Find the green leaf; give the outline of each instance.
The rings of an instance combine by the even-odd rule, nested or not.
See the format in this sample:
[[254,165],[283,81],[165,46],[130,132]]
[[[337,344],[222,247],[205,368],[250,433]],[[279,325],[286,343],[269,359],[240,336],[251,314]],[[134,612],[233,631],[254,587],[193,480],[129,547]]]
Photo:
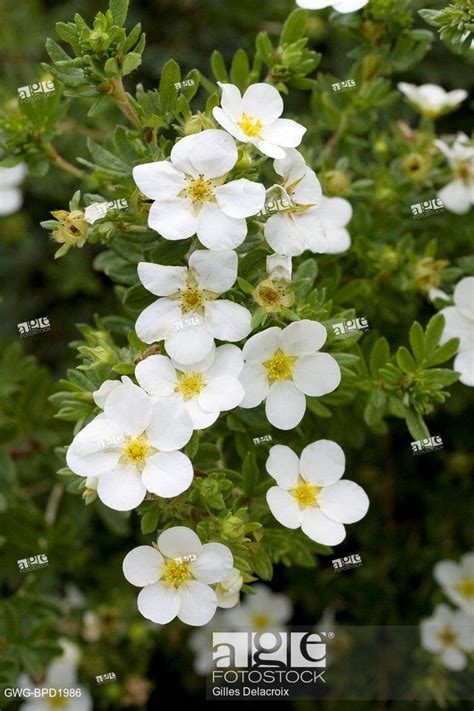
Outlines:
[[410,409],[406,415],[406,423],[409,431],[411,435],[415,441],[422,439],[430,438],[429,430],[420,413],[414,410]]
[[165,114],[174,109],[178,92],[175,83],[179,83],[181,79],[181,73],[179,65],[171,58],[164,66],[162,71],[159,88],[162,113]]
[[250,563],[255,573],[260,579],[265,580],[271,580],[273,576],[273,568],[272,563],[270,558],[267,554],[263,552],[259,552],[258,554],[254,554],[250,556]]
[[71,58],[53,39],[47,38],[45,46],[49,56],[53,62],[64,61],[69,61]]
[[150,253],[150,261],[163,265],[175,265],[184,258],[191,245],[191,239],[186,240],[179,240],[175,242],[171,241],[163,241],[163,243],[152,249]]
[[459,338],[453,338],[437,348],[427,357],[424,364],[427,368],[444,362],[450,359],[457,353],[459,346]]
[[121,27],[124,25],[127,16],[129,0],[110,0],[110,9],[115,23]]
[[270,39],[266,32],[260,32],[256,38],[256,48],[258,53],[263,61],[267,66],[272,67],[274,63],[273,56],[274,48]]
[[230,74],[232,83],[238,86],[238,87],[243,93],[248,86],[249,80],[250,69],[249,60],[247,54],[243,49],[238,49],[232,60]]
[[406,347],[403,346],[398,349],[396,356],[396,359],[399,366],[405,373],[411,373],[415,372],[417,368],[416,363],[413,357]]
[[78,31],[75,25],[72,23],[57,22],[55,26],[56,33],[58,34],[61,39],[65,41],[69,44],[74,45],[78,41],[79,37]]
[[290,44],[301,38],[304,34],[308,16],[306,11],[302,9],[295,9],[289,16],[284,24],[280,37],[280,45]]
[[227,71],[224,60],[221,53],[217,50],[214,50],[211,56],[211,69],[213,73],[216,80],[224,83],[228,83],[229,79]]
[[378,376],[379,370],[385,366],[390,357],[390,351],[388,342],[385,337],[380,337],[374,345],[371,352],[369,361],[371,374],[374,378]]
[[142,61],[141,55],[135,52],[129,52],[126,56],[123,62],[122,67],[122,75],[125,76],[129,74],[139,67]]
[[129,288],[125,293],[123,300],[124,306],[132,311],[141,311],[155,301],[156,297],[144,288],[140,283]]
[[160,512],[158,507],[155,504],[152,508],[145,512],[141,520],[141,530],[143,534],[148,534],[152,533],[157,529],[159,517]]
[[216,445],[208,443],[201,443],[199,446],[194,458],[194,464],[196,468],[203,469],[205,470],[218,462],[221,457],[220,449]]
[[98,144],[89,137],[87,140],[87,145],[90,153],[97,165],[107,170],[111,170],[114,174],[121,175],[131,175],[131,167],[125,163],[119,158],[109,151]]
[[437,346],[443,332],[445,323],[444,317],[440,312],[430,319],[425,332],[425,353],[428,355],[432,353]]
[[254,496],[259,479],[259,470],[254,452],[249,452],[244,459],[242,468],[243,480],[243,487],[246,494],[250,496]]
[[420,364],[423,359],[424,355],[424,335],[423,330],[421,326],[418,322],[414,322],[410,329],[409,336],[410,343],[413,353],[418,364]]

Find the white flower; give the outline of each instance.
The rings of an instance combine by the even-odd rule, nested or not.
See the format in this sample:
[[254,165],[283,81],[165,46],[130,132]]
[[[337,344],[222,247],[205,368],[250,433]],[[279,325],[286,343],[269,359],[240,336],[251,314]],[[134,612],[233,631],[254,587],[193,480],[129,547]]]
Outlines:
[[438,192],[438,196],[442,201],[445,207],[450,211],[457,214],[466,214],[474,203],[474,146],[470,145],[468,137],[464,133],[459,133],[456,138],[452,148],[442,141],[438,140],[434,142],[440,151],[445,155],[454,174],[454,180],[447,185]]
[[287,151],[285,158],[274,160],[274,170],[283,177],[282,189],[291,207],[271,215],[264,225],[265,240],[277,252],[284,255],[297,256],[308,250],[317,253],[341,253],[349,248],[351,240],[345,227],[352,217],[352,207],[348,201],[341,197],[329,198],[323,197],[320,183],[314,171],[307,166],[302,155],[297,151],[293,149]]
[[276,445],[271,448],[266,465],[267,471],[278,484],[267,491],[267,502],[272,513],[282,526],[293,529],[301,528],[308,537],[317,542],[326,545],[336,545],[342,542],[346,535],[344,524],[357,522],[366,515],[369,504],[368,497],[359,485],[349,480],[340,481],[345,469],[345,456],[341,447],[335,442],[328,440],[318,440],[305,447],[299,459],[290,447],[282,445]]
[[245,397],[239,405],[244,408],[253,408],[266,399],[266,415],[271,424],[280,429],[287,430],[294,428],[303,418],[306,408],[306,396],[322,396],[336,389],[340,383],[341,375],[338,363],[330,354],[318,352],[326,341],[327,333],[323,325],[312,320],[303,320],[291,323],[287,328],[271,327],[250,338],[243,347],[245,363],[240,379],[245,389]]
[[283,158],[287,148],[293,148],[299,145],[306,128],[292,120],[280,118],[284,108],[283,101],[277,89],[269,84],[265,83],[256,83],[248,87],[243,96],[235,85],[218,82],[222,90],[221,107],[214,107],[213,112],[214,118],[227,131],[240,141],[252,143],[264,154],[273,158]]
[[[35,684],[26,674],[22,674],[18,680],[17,685],[19,689],[24,690],[28,693],[28,700],[20,706],[22,711],[50,711],[54,708],[60,708],[66,711],[93,711],[92,699],[88,690],[78,684],[77,673],[77,666],[79,659],[78,647],[65,640],[60,642],[64,650],[62,655],[54,659],[47,667],[43,684]],[[62,691],[75,689],[75,695],[63,695]],[[35,689],[39,690],[38,697],[34,697]],[[48,690],[48,694],[42,695],[42,690]]]
[[350,13],[360,9],[367,4],[368,0],[296,0],[297,5],[303,8],[313,10],[317,10],[326,8],[330,6],[335,10],[341,13]]
[[217,609],[217,595],[210,585],[221,582],[228,574],[232,568],[233,558],[229,548],[219,543],[209,543],[202,545],[196,533],[187,527],[178,526],[167,529],[159,536],[156,548],[149,546],[139,546],[128,553],[123,562],[123,571],[127,580],[134,585],[143,588],[139,594],[137,602],[139,610],[144,617],[156,623],[166,624],[177,616],[184,623],[195,626],[204,625],[210,621]]
[[219,300],[220,294],[229,290],[237,279],[238,259],[236,252],[229,250],[218,252],[197,249],[189,258],[189,268],[178,266],[166,266],[143,262],[138,265],[138,275],[145,288],[160,298],[141,313],[136,323],[136,331],[140,339],[147,343],[164,340],[167,354],[177,362],[187,365],[201,361],[214,349],[214,338],[224,341],[236,342],[246,337],[251,332],[251,314],[247,309],[228,300]]
[[441,586],[450,601],[462,608],[467,614],[474,615],[474,553],[468,553],[461,557],[460,564],[450,560],[444,560],[437,563],[434,569],[434,576],[436,580]]
[[243,354],[236,346],[226,344],[217,348],[213,359],[209,364],[208,359],[188,367],[176,365],[166,356],[158,355],[151,356],[142,361],[136,366],[135,375],[142,388],[155,398],[158,403],[171,399],[185,407],[193,422],[194,429],[201,429],[211,426],[217,419],[221,411],[226,411],[238,406],[244,395],[244,390],[238,379],[243,367]]
[[193,476],[193,467],[187,456],[177,450],[184,446],[189,440],[193,430],[191,418],[184,408],[177,409],[173,403],[162,402],[157,406],[145,391],[127,380],[109,394],[104,405],[104,411],[76,435],[68,449],[66,458],[69,468],[79,476],[88,477],[95,475],[100,477],[97,487],[97,494],[104,504],[116,510],[125,511],[133,509],[141,503],[148,491],[165,498],[177,496],[190,486]]
[[288,256],[277,254],[273,254],[266,257],[266,266],[268,277],[273,280],[290,282],[292,274],[292,259]]
[[456,286],[454,292],[454,305],[443,308],[440,312],[445,317],[445,326],[440,341],[441,345],[451,338],[460,338],[458,353],[454,361],[454,370],[461,373],[460,380],[465,385],[474,386],[474,277],[464,277]]
[[22,181],[26,174],[26,167],[23,162],[13,167],[0,167],[0,217],[9,215],[18,211],[22,205],[23,201],[22,193],[18,186]]
[[398,88],[417,109],[423,114],[433,118],[459,107],[460,104],[468,95],[465,90],[454,90],[448,92],[440,86],[432,84],[426,84],[419,86],[403,82],[399,82]]
[[474,628],[472,618],[470,618],[461,611],[455,611],[443,604],[438,604],[435,609],[433,617],[421,621],[421,644],[427,651],[438,654],[443,665],[450,670],[458,671],[464,669],[467,664],[466,652],[474,651]]
[[284,594],[275,593],[268,587],[262,584],[257,584],[252,587],[256,594],[246,596],[243,602],[226,613],[226,618],[231,625],[238,628],[243,627],[250,631],[261,632],[279,630],[288,622],[292,615],[292,605],[290,599]]
[[148,225],[169,240],[182,240],[196,234],[203,245],[215,251],[237,247],[243,242],[247,234],[247,224],[245,218],[254,215],[263,208],[265,197],[264,185],[243,178],[223,184],[226,176],[237,161],[237,149],[234,140],[225,131],[210,129],[183,138],[176,143],[171,152],[171,160],[159,161],[136,166],[133,170],[134,180],[143,194],[154,200],[149,212]]
[[218,583],[215,589],[219,608],[232,608],[239,602],[240,592],[243,582],[243,577],[239,570],[233,568],[222,582]]

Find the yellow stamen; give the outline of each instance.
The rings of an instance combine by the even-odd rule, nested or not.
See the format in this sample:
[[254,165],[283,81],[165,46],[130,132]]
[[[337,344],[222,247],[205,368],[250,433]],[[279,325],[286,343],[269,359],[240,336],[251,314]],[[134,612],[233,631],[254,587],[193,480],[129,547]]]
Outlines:
[[299,505],[302,509],[309,507],[313,507],[317,505],[317,499],[320,492],[321,488],[306,482],[300,477],[298,481],[298,484],[295,488],[290,490],[290,492],[296,500]]
[[185,400],[189,400],[199,395],[205,385],[205,380],[202,373],[192,371],[194,372],[182,373],[179,379],[176,389],[184,398]]
[[456,587],[458,591],[462,596],[469,597],[474,597],[474,577],[465,577],[460,580]]
[[195,559],[195,556],[186,556],[186,558],[172,559],[167,560],[164,566],[161,578],[162,581],[171,585],[178,589],[180,587],[185,583],[193,579],[192,574],[189,569],[192,561]]
[[237,124],[243,132],[246,135],[251,138],[261,137],[261,132],[263,124],[260,119],[248,115],[243,113],[240,120],[237,123]]
[[128,462],[139,468],[143,467],[150,450],[150,446],[148,443],[146,436],[142,435],[135,438],[127,437],[125,446],[123,450],[123,455],[127,462]]
[[439,638],[444,645],[450,646],[456,643],[458,637],[456,633],[452,630],[448,628],[446,628],[439,634]]
[[188,184],[185,190],[186,195],[195,203],[203,203],[213,199],[214,197],[213,182],[209,179],[205,179],[201,173],[197,178],[188,178]]
[[256,630],[266,629],[270,625],[270,620],[269,616],[264,613],[258,613],[253,616],[252,620],[253,626]]
[[189,286],[180,294],[182,312],[192,312],[203,311],[205,303],[205,299],[203,291],[197,287],[193,286]]
[[61,695],[57,694],[56,696],[46,697],[47,703],[50,708],[56,709],[67,708],[67,698]]
[[294,363],[296,359],[295,357],[289,356],[284,353],[280,350],[279,350],[274,353],[274,355],[267,361],[263,363],[267,370],[267,377],[272,382],[280,380],[287,380],[291,378]]
[[473,180],[474,176],[472,175],[470,165],[467,163],[460,163],[456,168],[456,172],[458,176],[463,182],[465,185],[469,185],[469,183]]

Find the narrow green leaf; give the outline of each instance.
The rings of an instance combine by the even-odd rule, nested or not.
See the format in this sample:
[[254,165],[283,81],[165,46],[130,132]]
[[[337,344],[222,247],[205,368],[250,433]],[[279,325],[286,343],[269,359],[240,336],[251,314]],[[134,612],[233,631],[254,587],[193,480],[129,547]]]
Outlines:
[[122,75],[125,76],[132,72],[139,67],[142,61],[141,55],[135,52],[129,52],[126,56],[122,65]]
[[248,56],[243,49],[238,49],[232,60],[230,74],[232,83],[238,86],[238,87],[243,93],[248,86],[249,80],[250,68]]
[[121,27],[123,26],[126,20],[128,9],[129,0],[110,0],[110,9],[115,23]]
[[163,68],[160,81],[159,89],[162,113],[165,114],[170,111],[175,107],[178,91],[174,84],[181,82],[181,73],[179,65],[172,59],[170,59]]
[[284,24],[280,37],[280,45],[290,44],[301,38],[304,34],[308,15],[306,11],[302,9],[295,9],[289,16]]
[[398,349],[396,356],[396,359],[399,366],[405,373],[413,373],[417,368],[416,363],[413,357],[408,350],[408,349],[403,346]]
[[385,366],[390,357],[390,351],[388,342],[385,337],[382,337],[377,340],[372,349],[369,361],[371,373],[373,377],[377,377],[379,370]]
[[443,332],[445,323],[444,317],[440,312],[430,319],[425,332],[425,353],[428,355],[432,353],[437,346]]
[[411,436],[413,437],[415,441],[422,439],[430,438],[430,432],[420,413],[416,412],[417,411],[410,409],[406,415],[406,423]]
[[214,50],[211,56],[211,69],[216,80],[224,83],[228,83],[229,79],[227,71],[224,60],[221,53],[217,50]]
[[423,330],[421,326],[418,322],[414,322],[410,329],[409,336],[410,343],[413,353],[418,364],[420,364],[423,359],[424,355],[424,335]]

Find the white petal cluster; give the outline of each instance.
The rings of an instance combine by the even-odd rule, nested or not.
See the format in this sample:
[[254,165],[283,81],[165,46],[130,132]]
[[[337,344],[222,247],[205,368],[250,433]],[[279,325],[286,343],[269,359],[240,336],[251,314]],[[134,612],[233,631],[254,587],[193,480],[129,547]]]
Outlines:
[[350,13],[358,10],[365,6],[368,2],[368,0],[296,0],[297,5],[305,9],[316,10],[324,9],[328,7],[331,7],[338,12],[343,13]]
[[474,386],[474,277],[464,277],[456,286],[454,292],[454,305],[443,308],[440,312],[445,317],[445,326],[439,343],[444,343],[452,338],[460,338],[458,353],[454,361],[454,370],[460,372],[460,382],[469,386]]
[[417,109],[423,114],[433,118],[457,108],[468,95],[465,90],[453,90],[448,92],[443,88],[437,85],[431,84],[426,84],[418,86],[400,81],[398,88]]
[[218,603],[217,595],[211,585],[221,583],[232,570],[233,558],[229,548],[219,543],[208,543],[203,545],[195,532],[186,527],[177,526],[165,530],[158,538],[156,547],[148,546],[139,546],[128,553],[123,562],[123,570],[125,577],[131,584],[143,588],[137,598],[138,609],[143,616],[156,623],[165,624],[177,617],[184,623],[194,626],[206,625],[215,614]]
[[434,569],[434,577],[450,601],[472,617],[471,623],[474,623],[474,552],[463,555],[459,563],[449,560],[443,560],[437,563]]
[[23,201],[22,193],[19,186],[26,174],[26,166],[23,162],[13,167],[0,167],[0,217],[6,216],[14,213],[18,211],[22,205]]
[[474,627],[473,620],[462,611],[454,610],[446,605],[440,603],[435,609],[433,616],[421,622],[421,643],[424,649],[439,656],[441,662],[448,670],[459,671],[466,667],[469,653],[474,651]]
[[332,546],[341,543],[346,535],[344,524],[357,522],[366,515],[370,503],[363,489],[357,484],[348,480],[341,481],[345,467],[345,455],[338,443],[328,440],[319,440],[304,447],[300,459],[288,446],[278,445],[272,446],[266,465],[267,471],[277,483],[267,493],[267,501],[270,509],[277,520],[284,526],[291,529],[301,528],[308,537],[319,543]]
[[435,145],[446,157],[453,173],[453,180],[438,192],[438,196],[448,210],[456,214],[466,214],[474,203],[474,147],[465,133],[459,133],[451,147],[441,140],[435,140]]

